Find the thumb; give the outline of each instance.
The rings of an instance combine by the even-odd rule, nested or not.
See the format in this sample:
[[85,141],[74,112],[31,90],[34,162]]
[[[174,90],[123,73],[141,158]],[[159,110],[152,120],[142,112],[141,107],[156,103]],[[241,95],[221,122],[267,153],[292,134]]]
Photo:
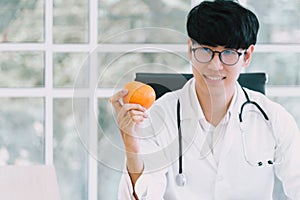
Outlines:
[[120,101],[120,99],[124,97],[126,94],[127,96],[128,90],[126,89],[124,89],[120,91],[115,94],[110,98],[110,102],[113,106],[116,111],[119,112],[119,111],[122,107],[122,105]]

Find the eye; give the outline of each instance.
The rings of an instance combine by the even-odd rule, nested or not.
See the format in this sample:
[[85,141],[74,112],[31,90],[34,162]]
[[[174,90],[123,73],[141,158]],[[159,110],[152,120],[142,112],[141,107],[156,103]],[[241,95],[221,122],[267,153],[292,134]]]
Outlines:
[[201,50],[201,51],[209,53],[211,52],[211,49],[204,47],[200,48]]
[[225,50],[221,53],[225,56],[235,55],[238,53],[232,50]]

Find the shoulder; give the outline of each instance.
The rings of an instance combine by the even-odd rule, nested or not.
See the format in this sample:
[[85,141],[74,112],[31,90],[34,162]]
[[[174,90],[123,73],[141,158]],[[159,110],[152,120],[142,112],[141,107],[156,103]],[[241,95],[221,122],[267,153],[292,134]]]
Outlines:
[[296,128],[297,126],[295,120],[291,114],[286,110],[284,106],[272,100],[266,95],[262,94],[262,93],[246,89],[247,94],[248,93],[250,100],[255,102],[265,111],[273,125],[274,127],[275,125],[277,130],[281,129],[283,132],[284,130],[287,126]]
[[166,109],[174,107],[174,105],[176,105],[179,99],[181,100],[183,96],[189,98],[191,91],[191,89],[194,85],[194,78],[191,78],[186,82],[182,88],[174,91],[168,92],[166,93],[155,102],[155,106],[156,105],[164,106]]
[[269,113],[273,114],[277,113],[277,114],[281,113],[282,114],[288,114],[288,113],[284,107],[280,104],[270,99],[268,96],[256,91],[250,90],[246,88],[244,88],[249,96],[250,100],[255,102],[265,110]]
[[266,95],[259,92],[255,91],[245,88],[244,88],[247,93],[248,94],[251,101],[254,101],[258,103],[258,104],[266,109],[271,111],[274,110],[278,112],[287,112],[283,106],[276,102],[272,100]]
[[151,106],[150,112],[152,116],[155,115],[155,117],[159,117],[159,118],[167,116],[165,115],[170,116],[168,117],[175,115],[176,110],[177,106],[176,107],[179,97],[180,90],[176,91],[169,92],[165,94],[157,100],[155,102],[152,107]]
[[156,125],[156,124],[160,124],[160,125],[164,124],[165,127],[177,127],[177,105],[178,101],[182,95],[182,93],[184,89],[183,88],[181,89],[166,93],[157,100],[155,102],[148,112],[151,119],[151,122]]
[[168,92],[163,95],[157,100],[155,102],[152,108],[153,111],[159,107],[163,110],[167,112],[172,112],[176,111],[178,100],[187,95],[189,91],[190,87],[190,79],[182,88],[174,91]]

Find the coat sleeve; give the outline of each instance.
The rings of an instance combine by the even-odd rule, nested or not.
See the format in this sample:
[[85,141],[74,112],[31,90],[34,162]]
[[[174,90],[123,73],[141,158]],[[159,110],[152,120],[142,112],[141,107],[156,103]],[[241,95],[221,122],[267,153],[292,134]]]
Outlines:
[[159,200],[163,199],[165,193],[167,182],[167,174],[169,167],[171,163],[168,151],[169,152],[173,150],[168,141],[172,141],[170,134],[176,134],[176,130],[170,130],[170,123],[174,123],[176,129],[176,121],[174,118],[175,112],[168,115],[164,109],[161,110],[162,106],[155,106],[151,111],[150,118],[140,125],[137,130],[139,136],[140,142],[141,152],[140,156],[142,157],[144,164],[144,169],[143,173],[136,182],[134,190],[131,181],[127,171],[123,173],[120,183],[119,188],[119,200],[128,199],[134,199],[133,195],[133,191],[135,191],[139,199],[150,199]]
[[288,113],[282,108],[280,108],[277,114],[277,118],[274,124],[277,140],[278,146],[277,144],[275,156],[275,161],[277,160],[279,164],[275,164],[275,172],[278,178],[278,179],[282,181],[283,190],[288,198],[294,200],[300,199],[300,133],[296,123],[292,116]]
[[[137,195],[140,200],[146,199],[153,200],[162,200],[165,192],[166,184],[166,179],[164,170],[152,173],[145,173],[140,176],[135,185],[135,189],[134,189]],[[120,200],[133,200],[135,199],[133,195],[133,188],[129,175],[124,173],[122,176],[120,183],[118,198]]]
[[140,200],[143,199],[159,200],[163,199],[164,194],[167,183],[166,176],[168,169],[168,162],[165,155],[164,151],[160,151],[160,150],[150,139],[146,142],[141,143],[145,152],[147,149],[147,152],[142,154],[141,156],[143,160],[144,164],[144,170],[141,176],[140,176],[135,184],[134,189],[129,175],[129,174],[126,168],[121,178],[119,189],[118,199],[121,200],[135,199],[133,195],[134,190]]

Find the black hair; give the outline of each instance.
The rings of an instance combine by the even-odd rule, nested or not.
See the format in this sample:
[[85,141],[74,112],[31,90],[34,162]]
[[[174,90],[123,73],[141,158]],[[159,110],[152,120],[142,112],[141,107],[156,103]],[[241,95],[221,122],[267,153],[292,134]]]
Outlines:
[[233,1],[223,0],[216,0],[214,1],[203,1],[198,5],[193,8],[189,13],[187,19],[187,30],[188,36],[199,44],[202,44],[212,46],[223,46],[229,48],[240,49],[238,48],[247,49],[251,44],[255,45],[256,43],[259,26],[258,20],[255,14],[251,11],[245,8],[238,3]]

